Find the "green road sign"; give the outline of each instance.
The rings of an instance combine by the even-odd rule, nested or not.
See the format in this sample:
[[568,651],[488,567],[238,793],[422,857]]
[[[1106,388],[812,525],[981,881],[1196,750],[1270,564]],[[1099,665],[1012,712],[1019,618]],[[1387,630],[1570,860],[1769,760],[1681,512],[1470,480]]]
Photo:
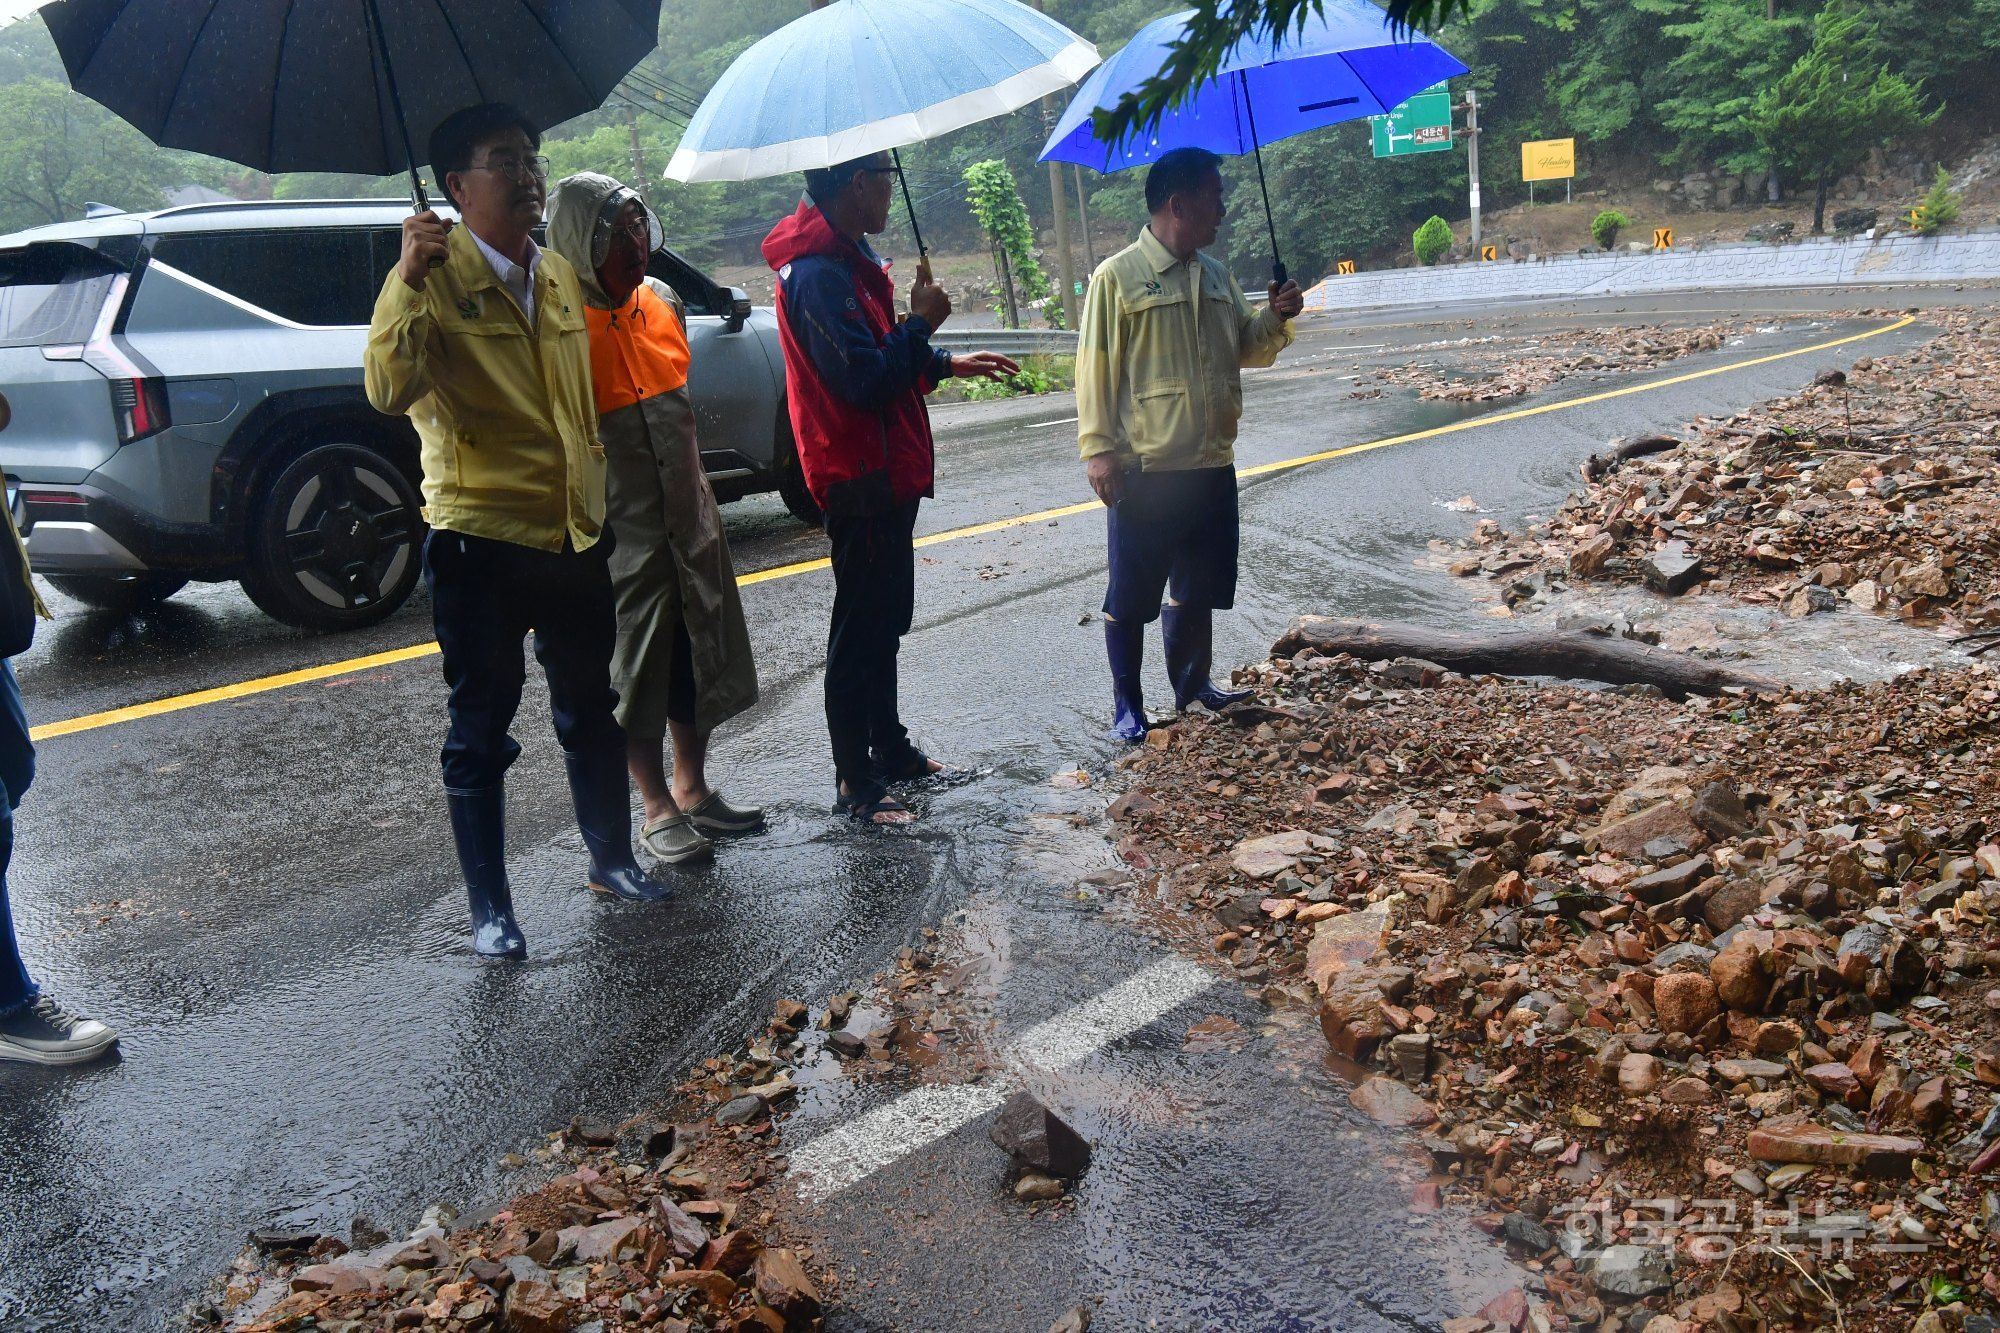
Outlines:
[[1452,146],[1452,112],[1450,95],[1446,84],[1438,84],[1413,96],[1386,115],[1370,118],[1373,141],[1373,156],[1380,158],[1449,150]]

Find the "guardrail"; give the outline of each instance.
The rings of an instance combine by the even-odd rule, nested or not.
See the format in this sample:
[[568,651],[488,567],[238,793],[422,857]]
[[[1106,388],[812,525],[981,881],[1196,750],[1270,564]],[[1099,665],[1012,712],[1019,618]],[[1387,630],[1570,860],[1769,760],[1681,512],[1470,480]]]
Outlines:
[[1047,329],[999,329],[953,328],[948,326],[932,336],[932,343],[949,351],[989,350],[1013,357],[1028,355],[1075,355],[1079,335],[1070,331]]

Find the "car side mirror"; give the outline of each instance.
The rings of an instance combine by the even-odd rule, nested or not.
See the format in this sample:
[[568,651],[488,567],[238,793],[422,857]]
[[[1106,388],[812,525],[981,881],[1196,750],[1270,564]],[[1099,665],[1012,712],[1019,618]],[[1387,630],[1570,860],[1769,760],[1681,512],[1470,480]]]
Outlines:
[[736,287],[725,288],[725,293],[729,300],[729,308],[725,323],[725,330],[732,333],[740,332],[751,316],[753,309],[752,303],[746,291]]

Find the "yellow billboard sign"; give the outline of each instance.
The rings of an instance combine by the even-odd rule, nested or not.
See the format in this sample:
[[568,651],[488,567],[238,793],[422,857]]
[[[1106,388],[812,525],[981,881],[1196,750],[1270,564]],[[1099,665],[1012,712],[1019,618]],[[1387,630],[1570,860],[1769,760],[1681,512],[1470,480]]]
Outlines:
[[1522,178],[1524,182],[1571,178],[1574,174],[1575,153],[1573,138],[1525,142],[1522,145]]

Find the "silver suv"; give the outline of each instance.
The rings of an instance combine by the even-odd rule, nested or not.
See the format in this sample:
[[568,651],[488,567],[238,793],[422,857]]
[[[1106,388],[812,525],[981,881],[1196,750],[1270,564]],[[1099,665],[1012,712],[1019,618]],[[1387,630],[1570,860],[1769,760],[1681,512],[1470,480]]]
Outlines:
[[[203,204],[133,215],[93,204],[86,219],[0,237],[0,390],[13,407],[13,424],[0,438],[0,463],[34,568],[64,592],[91,605],[128,610],[159,602],[190,582],[237,580],[263,611],[292,625],[324,630],[361,626],[388,616],[416,584],[421,533],[417,439],[406,420],[376,414],[364,396],[361,359],[375,292],[398,258],[403,206],[353,201]],[[793,453],[775,316],[664,249],[650,268],[687,302],[693,356],[691,378],[703,462],[721,500],[775,489],[805,522],[819,521]]]

